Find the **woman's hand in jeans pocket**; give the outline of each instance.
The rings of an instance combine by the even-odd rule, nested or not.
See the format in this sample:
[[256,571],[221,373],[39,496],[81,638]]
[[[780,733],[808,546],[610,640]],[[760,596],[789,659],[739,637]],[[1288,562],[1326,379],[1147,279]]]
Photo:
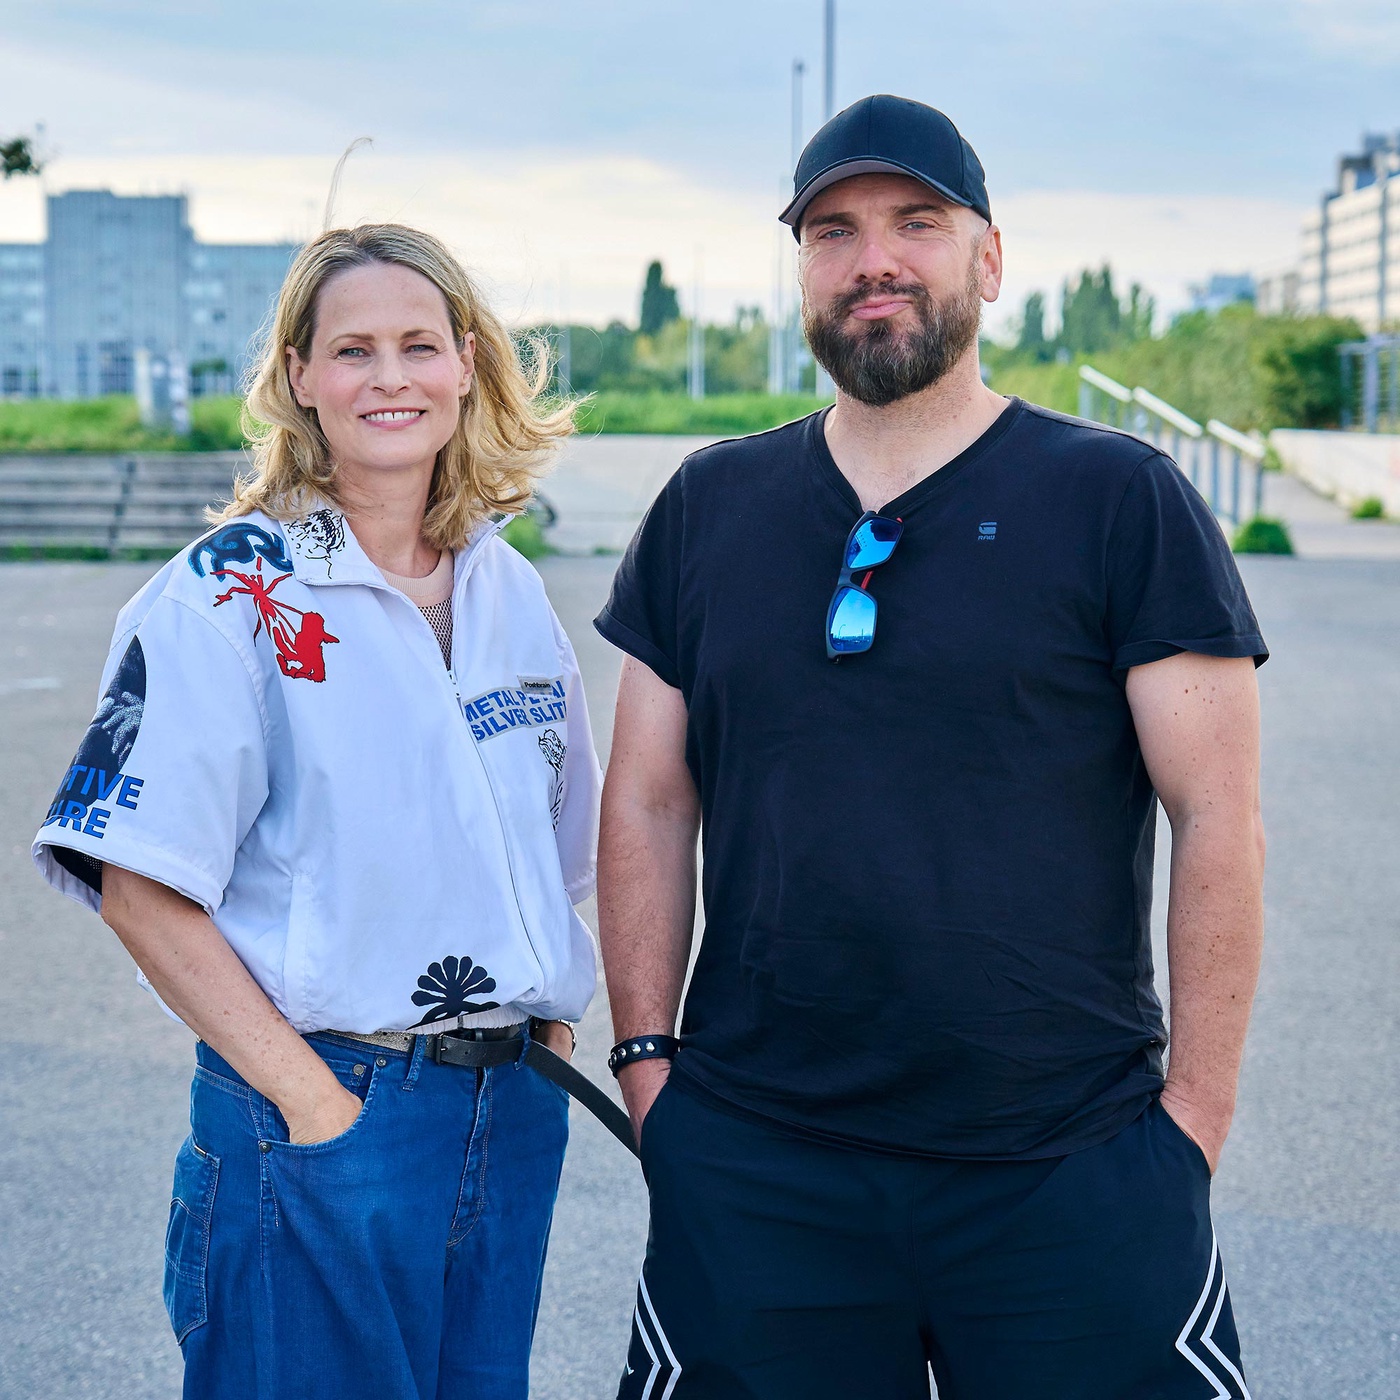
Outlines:
[[359,1097],[344,1087],[327,1071],[330,1085],[321,1089],[306,1105],[278,1104],[288,1125],[289,1141],[297,1145],[310,1145],[329,1140],[347,1131],[354,1123],[363,1109],[363,1104]]
[[537,1023],[532,1033],[534,1038],[555,1054],[567,1062],[571,1060],[575,1042],[574,1034],[568,1024],[560,1021],[545,1021]]

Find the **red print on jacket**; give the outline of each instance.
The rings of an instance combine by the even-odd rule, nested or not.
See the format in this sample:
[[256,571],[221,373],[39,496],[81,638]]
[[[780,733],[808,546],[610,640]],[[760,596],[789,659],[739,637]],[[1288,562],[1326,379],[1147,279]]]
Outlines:
[[325,681],[324,645],[340,641],[326,631],[324,618],[316,612],[302,610],[274,599],[271,595],[278,585],[292,575],[286,572],[265,583],[262,574],[262,559],[258,558],[254,575],[227,568],[216,571],[214,577],[233,577],[241,584],[216,597],[214,607],[223,604],[237,594],[250,595],[259,618],[254,634],[254,640],[265,625],[274,644],[280,669],[288,678],[303,678],[316,682]]

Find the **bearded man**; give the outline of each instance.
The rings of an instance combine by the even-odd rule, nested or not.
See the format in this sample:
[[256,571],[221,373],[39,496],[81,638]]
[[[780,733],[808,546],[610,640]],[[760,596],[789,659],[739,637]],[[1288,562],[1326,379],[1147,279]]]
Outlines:
[[[1226,542],[1208,508],[1168,458],[1136,438],[999,396],[981,382],[977,341],[981,304],[998,296],[1003,259],[978,159],[947,118],[923,104],[877,95],[835,116],[803,152],[784,219],[798,237],[806,335],[837,387],[834,407],[776,431],[710,447],[688,458],[639,527],[597,627],[626,653],[603,810],[599,924],[618,1045],[611,1058],[639,1136],[653,1216],[621,1397],[640,1400],[912,1400],[936,1381],[941,1400],[1245,1400],[1238,1341],[1209,1212],[1210,1181],[1229,1127],[1262,938],[1256,665],[1267,653]],[[1149,920],[1157,800],[1173,829],[1168,945],[1172,1044],[1154,986]],[[703,832],[705,928],[676,1039],[693,931],[696,832]]]

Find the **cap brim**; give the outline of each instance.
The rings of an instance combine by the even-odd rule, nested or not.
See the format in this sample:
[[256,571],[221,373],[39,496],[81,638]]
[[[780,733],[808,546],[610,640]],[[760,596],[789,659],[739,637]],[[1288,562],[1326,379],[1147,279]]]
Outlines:
[[951,202],[963,207],[973,207],[968,200],[906,165],[885,159],[871,158],[854,158],[839,162],[820,172],[805,184],[779,216],[780,221],[796,230],[806,208],[819,193],[842,180],[858,175],[870,173],[889,173],[909,176]]

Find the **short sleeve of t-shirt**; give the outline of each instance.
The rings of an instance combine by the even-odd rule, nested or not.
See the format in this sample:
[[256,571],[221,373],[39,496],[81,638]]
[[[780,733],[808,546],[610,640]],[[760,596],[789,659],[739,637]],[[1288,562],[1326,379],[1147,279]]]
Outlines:
[[682,490],[685,465],[667,484],[648,511],[631,542],[618,569],[607,604],[594,623],[598,630],[611,643],[644,663],[667,684],[680,689],[682,685],[678,656],[678,615],[680,562],[684,520]]
[[269,795],[263,708],[250,670],[234,645],[219,629],[177,600],[161,596],[133,630],[120,624],[104,671],[102,696],[74,759],[64,773],[33,847],[33,859],[51,886],[96,910],[100,904],[102,867],[110,862],[159,882],[216,912],[232,872],[235,854]]
[[1261,665],[1268,653],[1229,546],[1207,503],[1170,459],[1157,453],[1140,463],[1130,478],[1113,523],[1107,547],[1108,632],[1113,668],[1120,671],[1186,651],[1221,657],[1253,657]]

